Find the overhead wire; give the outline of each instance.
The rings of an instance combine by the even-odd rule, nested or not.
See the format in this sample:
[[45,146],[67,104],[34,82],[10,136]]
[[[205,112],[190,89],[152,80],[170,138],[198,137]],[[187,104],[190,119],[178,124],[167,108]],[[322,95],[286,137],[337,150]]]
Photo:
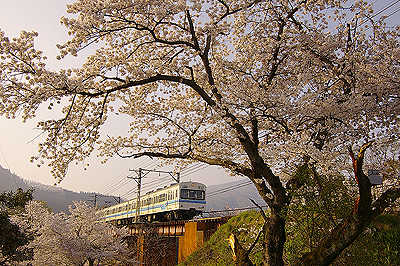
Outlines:
[[190,164],[190,165],[186,167],[181,170],[181,174],[186,174],[186,172],[189,172],[194,169],[198,167],[200,167],[198,166],[202,164],[200,163],[194,163]]
[[227,187],[214,191],[208,194],[207,195],[208,198],[216,196],[220,194],[228,192],[241,188],[248,186],[252,184],[252,181],[248,180],[247,181]]
[[1,152],[5,162],[8,168],[10,174],[15,183],[17,188],[19,188],[20,187],[17,182],[14,176],[11,172],[11,169],[5,156],[0,146],[0,152]]
[[181,172],[181,176],[184,177],[192,174],[205,169],[209,167],[210,165],[205,164],[201,163],[197,163],[199,164],[194,164],[194,165],[183,169]]
[[[381,8],[374,14],[372,15],[371,19],[376,17],[377,16],[395,5],[395,4],[400,3],[400,0],[393,0],[393,1],[387,4]],[[385,20],[395,14],[400,11],[400,7],[397,8],[397,9],[393,11],[389,14],[387,14],[385,18],[381,19],[384,20]],[[360,26],[367,22],[367,20],[365,20],[358,26]],[[367,25],[366,30],[370,28],[372,26],[368,26]]]
[[[116,183],[120,182],[122,177],[126,177],[126,176],[129,172],[129,170],[125,170],[115,178],[105,185],[98,190],[99,193],[103,194],[112,187],[116,185]],[[133,168],[140,164],[142,162],[138,162],[132,166],[130,167]]]
[[[126,170],[123,172],[107,184],[100,189],[99,188],[98,193],[103,194],[110,194],[115,192],[119,189],[121,189],[124,185],[128,184],[131,180],[127,179],[127,175],[128,176],[130,172],[129,170]],[[140,161],[137,162],[128,169],[136,168],[141,164],[144,168],[148,167],[152,167],[158,163],[157,161],[152,161],[145,163],[144,160],[148,160],[145,158]],[[125,181],[128,180],[130,181]]]
[[400,2],[400,0],[393,0],[392,2],[387,4],[387,5],[383,7],[374,14],[373,17],[374,17],[380,14],[388,9],[394,5]]

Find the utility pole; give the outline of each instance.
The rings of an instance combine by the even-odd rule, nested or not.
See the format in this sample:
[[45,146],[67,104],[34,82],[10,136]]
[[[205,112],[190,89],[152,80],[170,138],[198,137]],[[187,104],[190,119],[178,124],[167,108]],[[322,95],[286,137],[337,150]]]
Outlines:
[[130,178],[135,180],[137,184],[137,191],[136,208],[135,219],[135,223],[137,223],[139,222],[140,208],[140,196],[141,188],[142,178],[146,176],[149,172],[148,172],[143,175],[143,170],[144,169],[140,168],[137,170],[131,170],[131,169],[128,171],[132,171],[136,172],[137,176],[138,177],[129,177],[129,176],[126,178]]
[[137,246],[139,250],[138,255],[137,254],[138,261],[144,262],[145,258],[144,253],[144,246],[146,243],[145,234],[144,236],[143,229],[144,231],[143,225],[139,224],[140,220],[141,191],[142,179],[143,178],[151,172],[164,173],[168,173],[178,184],[180,180],[180,176],[178,172],[176,179],[173,174],[173,172],[161,171],[140,168],[137,170],[133,170],[129,169],[129,171],[134,171],[137,175],[137,177],[127,177],[135,180],[137,184],[137,192],[136,205],[135,222],[134,222],[136,229],[138,232]]
[[94,199],[88,200],[89,202],[93,202],[93,207],[96,207],[97,205],[97,197],[100,195],[95,194],[93,195],[88,196]]
[[165,173],[169,174],[178,184],[180,181],[180,173],[176,173],[176,177],[175,177],[173,172],[169,171],[153,170],[140,168],[137,170],[132,169],[134,170],[129,169],[129,171],[133,171],[137,173],[137,177],[127,177],[135,180],[137,184],[137,192],[136,207],[135,222],[136,224],[139,220],[140,212],[140,207],[141,199],[140,201],[142,178],[143,178],[148,174],[151,172],[161,173]]
[[93,207],[96,207],[97,205],[97,200],[98,198],[107,197],[111,197],[118,203],[122,202],[120,197],[108,196],[107,196],[95,194],[93,195],[88,196],[94,199],[88,200],[89,202],[93,202]]

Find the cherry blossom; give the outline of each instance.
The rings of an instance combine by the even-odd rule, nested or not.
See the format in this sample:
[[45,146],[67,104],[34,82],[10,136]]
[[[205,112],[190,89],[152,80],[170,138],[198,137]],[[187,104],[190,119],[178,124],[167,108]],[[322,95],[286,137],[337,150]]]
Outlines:
[[110,224],[101,221],[101,215],[96,208],[89,207],[85,202],[75,202],[74,207],[70,206],[69,210],[71,214],[60,213],[60,214],[51,213],[38,202],[32,201],[27,204],[25,208],[26,212],[20,215],[16,215],[12,217],[13,222],[19,226],[21,230],[34,239],[25,247],[33,249],[33,261],[34,265],[85,265],[86,262],[89,265],[134,265],[134,261],[129,258],[129,251],[126,243],[124,239],[128,234],[126,229],[114,227]]

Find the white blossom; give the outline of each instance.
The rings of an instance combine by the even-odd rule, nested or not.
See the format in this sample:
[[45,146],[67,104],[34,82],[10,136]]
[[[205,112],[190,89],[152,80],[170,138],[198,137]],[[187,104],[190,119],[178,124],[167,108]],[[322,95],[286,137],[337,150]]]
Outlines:
[[82,265],[86,262],[96,263],[96,265],[125,265],[126,262],[135,263],[129,256],[129,251],[127,245],[124,239],[128,234],[128,230],[124,228],[118,228],[102,221],[99,211],[95,208],[89,207],[85,202],[74,202],[74,206],[70,206],[69,210],[71,214],[61,213],[57,214],[47,211],[39,202],[34,201],[27,203],[24,214],[12,216],[12,221],[20,227],[23,232],[31,236],[33,239],[26,247],[33,249],[33,265]]

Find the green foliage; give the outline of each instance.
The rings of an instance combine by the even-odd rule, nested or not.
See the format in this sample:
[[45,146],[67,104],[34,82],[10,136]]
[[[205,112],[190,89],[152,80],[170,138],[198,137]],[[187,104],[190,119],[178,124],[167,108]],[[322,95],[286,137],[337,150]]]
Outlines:
[[2,254],[4,258],[9,258],[14,255],[17,248],[26,244],[27,240],[26,236],[20,232],[18,227],[10,222],[6,213],[2,212],[0,214],[0,247]]
[[20,232],[18,226],[11,223],[9,219],[9,215],[13,214],[22,210],[27,202],[33,199],[32,192],[33,194],[33,189],[29,189],[24,192],[20,187],[16,192],[6,191],[0,194],[0,209],[1,207],[0,216],[0,249],[4,260],[9,260],[13,258],[18,247],[25,245],[28,241],[28,239],[25,235]]
[[314,249],[326,235],[329,235],[329,231],[348,215],[352,208],[355,195],[351,189],[352,185],[349,181],[340,176],[334,177],[323,176],[308,170],[299,167],[294,174],[296,178],[301,180],[304,185],[299,189],[291,191],[292,198],[292,202],[288,209],[286,218],[287,222],[286,226],[287,240],[285,244],[285,252],[284,257],[286,264],[291,264],[301,255]]
[[[250,211],[248,212],[244,212],[232,218],[225,224],[218,229],[204,245],[195,252],[178,266],[222,266],[234,265],[231,248],[230,249],[228,238],[232,231],[236,231],[239,241],[245,249],[248,249],[251,245],[262,227],[263,219],[258,211]],[[250,257],[253,263],[257,265],[261,263],[261,246],[259,243],[254,249]]]
[[366,231],[349,247],[341,254],[333,264],[335,266],[352,266],[365,265],[388,266],[400,265],[400,213],[395,213],[393,214],[383,214],[379,216],[374,220]]
[[4,191],[4,192],[0,194],[0,206],[2,211],[6,211],[8,212],[11,210],[19,209],[23,209],[25,205],[28,201],[33,200],[33,193],[34,189],[29,189],[24,192],[22,188],[18,188],[16,192],[8,191]]

